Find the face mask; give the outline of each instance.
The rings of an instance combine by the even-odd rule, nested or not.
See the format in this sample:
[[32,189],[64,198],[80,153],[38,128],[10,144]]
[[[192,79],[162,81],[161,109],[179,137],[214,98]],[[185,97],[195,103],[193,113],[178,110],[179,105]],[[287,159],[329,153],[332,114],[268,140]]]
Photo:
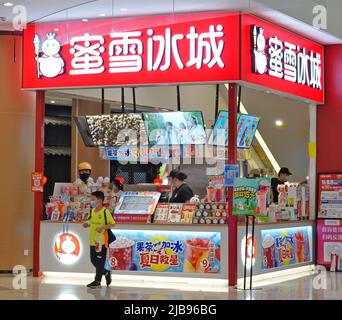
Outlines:
[[89,173],[83,173],[81,174],[80,175],[80,179],[85,183],[87,183],[88,179],[89,179],[90,175]]
[[97,205],[96,201],[93,201],[93,199],[90,203],[90,204],[92,208],[96,208],[97,206]]

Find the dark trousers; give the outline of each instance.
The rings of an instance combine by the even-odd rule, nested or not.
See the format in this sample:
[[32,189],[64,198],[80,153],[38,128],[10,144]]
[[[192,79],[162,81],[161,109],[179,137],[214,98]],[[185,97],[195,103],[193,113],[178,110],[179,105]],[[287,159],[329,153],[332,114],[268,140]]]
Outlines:
[[96,269],[95,281],[101,282],[102,276],[106,274],[107,274],[108,271],[104,268],[106,259],[107,249],[103,244],[101,252],[96,252],[95,250],[95,246],[90,246],[90,254],[91,262]]

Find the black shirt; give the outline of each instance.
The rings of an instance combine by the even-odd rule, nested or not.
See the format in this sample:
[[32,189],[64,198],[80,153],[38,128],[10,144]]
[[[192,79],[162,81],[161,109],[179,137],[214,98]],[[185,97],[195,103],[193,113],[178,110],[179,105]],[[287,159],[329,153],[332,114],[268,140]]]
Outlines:
[[272,178],[271,181],[271,186],[273,197],[273,201],[274,203],[278,203],[278,199],[279,193],[277,190],[278,185],[281,185],[285,183],[277,178]]
[[170,202],[173,203],[184,203],[190,200],[193,196],[193,192],[191,188],[186,184],[182,184],[179,188],[174,189],[174,190],[170,199]]

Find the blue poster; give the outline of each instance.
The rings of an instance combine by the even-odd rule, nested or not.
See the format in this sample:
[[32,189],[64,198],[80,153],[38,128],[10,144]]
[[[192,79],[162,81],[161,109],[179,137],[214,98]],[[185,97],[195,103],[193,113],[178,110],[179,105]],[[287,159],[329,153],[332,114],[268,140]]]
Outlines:
[[234,184],[234,179],[239,177],[239,166],[237,165],[225,165],[225,186],[230,187],[232,187]]
[[166,163],[169,158],[169,147],[167,146],[149,147],[145,146],[141,147],[131,146],[122,146],[118,147],[108,147],[100,148],[99,153],[100,151],[100,158],[106,160],[110,160],[130,162],[138,162],[136,161],[147,162],[152,160],[156,161],[157,160],[162,163]]
[[262,230],[261,234],[262,244],[262,268],[263,270],[302,263],[311,261],[311,252],[312,230],[312,226],[307,226],[305,227],[286,228],[280,229]]
[[259,123],[260,119],[259,117],[242,114],[239,119],[238,123],[237,134],[237,147],[240,148],[250,148],[252,142]]
[[117,239],[110,245],[108,256],[109,263],[112,270],[120,270],[162,272],[210,273],[220,273],[220,262],[221,258],[220,247],[220,232],[198,232],[164,231],[147,231],[125,230],[117,230],[113,229]]

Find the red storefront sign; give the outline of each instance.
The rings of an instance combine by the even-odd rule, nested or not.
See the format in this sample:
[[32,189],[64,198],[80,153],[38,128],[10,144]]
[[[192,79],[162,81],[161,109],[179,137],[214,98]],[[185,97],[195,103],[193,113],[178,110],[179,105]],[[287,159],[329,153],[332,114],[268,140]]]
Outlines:
[[199,14],[106,20],[29,25],[24,34],[23,89],[38,89],[84,87],[110,87],[121,86],[186,83],[233,82],[241,82],[268,89],[321,104],[324,100],[324,47],[314,42],[310,41],[282,28],[248,14],[242,14],[234,13],[205,13]]
[[200,14],[121,19],[116,21],[108,20],[30,25],[24,32],[23,89],[34,89],[109,86],[142,85],[172,83],[218,82],[239,79],[239,18],[238,14],[220,13]]
[[263,20],[247,14],[243,14],[241,28],[242,38],[241,45],[241,80],[261,87],[265,87],[279,92],[301,97],[305,99],[320,103],[324,103],[324,48],[320,45],[299,36],[291,32]]

